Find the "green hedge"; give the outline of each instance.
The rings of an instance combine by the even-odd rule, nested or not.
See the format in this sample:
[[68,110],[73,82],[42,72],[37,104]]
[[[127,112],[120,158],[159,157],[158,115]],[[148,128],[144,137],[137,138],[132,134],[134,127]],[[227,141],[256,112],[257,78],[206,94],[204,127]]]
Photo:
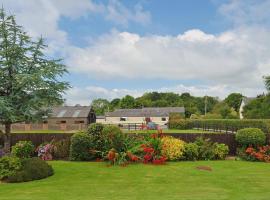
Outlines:
[[230,132],[230,131],[235,132],[241,129],[246,128],[258,128],[262,130],[263,132],[268,133],[270,132],[270,120],[244,119],[245,120],[235,119],[203,119],[205,120],[199,119],[196,119],[192,120],[170,120],[169,123],[169,128],[172,129],[182,129],[199,128],[207,130],[212,129],[210,130],[215,130],[217,131],[222,130]]
[[251,145],[255,147],[264,145],[266,141],[266,137],[265,133],[263,133],[260,129],[256,128],[247,128],[239,130],[238,130],[236,134],[236,138],[235,138],[239,145],[240,144],[242,146],[247,147]]

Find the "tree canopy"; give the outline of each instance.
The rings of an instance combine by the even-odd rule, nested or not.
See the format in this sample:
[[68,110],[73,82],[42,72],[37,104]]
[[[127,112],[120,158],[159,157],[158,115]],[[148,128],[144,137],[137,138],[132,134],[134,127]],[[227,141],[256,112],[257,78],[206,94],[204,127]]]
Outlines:
[[62,93],[69,87],[68,83],[59,80],[67,71],[66,66],[61,63],[61,60],[50,59],[43,54],[46,47],[42,38],[35,41],[30,38],[21,26],[17,25],[14,15],[7,16],[3,8],[0,11],[0,90],[0,123],[5,125],[5,138],[8,139],[10,131],[10,127],[12,123],[26,121],[31,121],[39,119],[46,113],[51,106],[63,103]]

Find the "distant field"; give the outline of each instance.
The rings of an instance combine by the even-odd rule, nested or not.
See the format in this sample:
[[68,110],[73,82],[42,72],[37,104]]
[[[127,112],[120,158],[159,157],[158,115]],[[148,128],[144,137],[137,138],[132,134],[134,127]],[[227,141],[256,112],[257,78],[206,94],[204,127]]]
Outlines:
[[[203,133],[201,134],[206,133],[213,133],[214,135],[214,132],[205,131],[201,130],[191,129],[186,130],[170,129],[164,129],[163,132],[164,134],[169,133],[180,133],[178,134],[185,133]],[[155,130],[143,130],[129,131],[127,130],[123,132],[128,133],[140,133],[144,134],[149,133],[149,134],[153,133],[157,133],[157,131]]]

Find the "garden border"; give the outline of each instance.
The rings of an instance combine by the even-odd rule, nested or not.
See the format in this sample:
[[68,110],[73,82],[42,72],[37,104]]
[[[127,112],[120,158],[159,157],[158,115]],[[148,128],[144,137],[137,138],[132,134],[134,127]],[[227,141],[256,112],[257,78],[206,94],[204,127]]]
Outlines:
[[[174,138],[176,138],[180,139],[186,142],[194,142],[197,137],[209,138],[214,142],[223,143],[229,146],[229,154],[231,155],[235,155],[236,153],[237,143],[235,139],[235,134],[222,134],[201,133],[169,133],[165,135],[176,137]],[[53,140],[58,141],[64,139],[70,139],[71,137],[74,133],[12,133],[11,136],[11,145],[15,145],[18,141],[24,141],[22,140],[32,141],[33,143],[36,147],[45,142],[49,142]],[[267,134],[267,138],[268,144],[270,141],[270,134]],[[2,138],[0,138],[0,142],[2,143],[3,142]],[[129,135],[134,135],[133,133]],[[143,134],[139,134],[137,135],[141,135]]]

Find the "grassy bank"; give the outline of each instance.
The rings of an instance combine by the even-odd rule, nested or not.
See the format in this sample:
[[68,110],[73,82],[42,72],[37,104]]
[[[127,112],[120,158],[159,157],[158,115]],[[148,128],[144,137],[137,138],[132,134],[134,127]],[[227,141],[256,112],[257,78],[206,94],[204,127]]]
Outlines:
[[[211,161],[189,162],[181,162],[169,163],[164,166],[158,166],[138,164],[125,167],[107,167],[105,163],[85,162],[71,162],[55,161],[51,163],[55,170],[55,175],[46,179],[32,182],[13,184],[0,184],[0,196],[1,200],[29,200],[38,199],[47,200],[51,199],[64,200],[94,200],[98,199],[123,200],[133,200],[137,199],[152,200],[163,200],[167,199],[174,200],[220,200],[268,200],[270,195],[270,176],[266,175],[270,173],[270,165],[266,163],[257,163],[237,161]],[[197,170],[197,166],[208,166],[212,171]]]

